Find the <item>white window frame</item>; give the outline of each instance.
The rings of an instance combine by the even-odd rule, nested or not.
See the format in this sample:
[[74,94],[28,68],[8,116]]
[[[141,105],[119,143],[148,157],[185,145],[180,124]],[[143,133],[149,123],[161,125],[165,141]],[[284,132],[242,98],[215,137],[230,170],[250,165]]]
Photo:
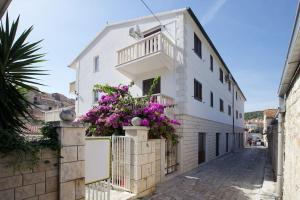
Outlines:
[[[100,71],[100,60],[98,55],[94,57],[93,62],[93,72],[96,73]],[[96,66],[96,60],[98,60],[97,67]]]

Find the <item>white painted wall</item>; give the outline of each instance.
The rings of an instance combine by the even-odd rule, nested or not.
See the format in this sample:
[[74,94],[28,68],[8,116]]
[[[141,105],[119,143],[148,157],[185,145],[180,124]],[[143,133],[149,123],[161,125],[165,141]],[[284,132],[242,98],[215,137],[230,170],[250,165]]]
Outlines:
[[[235,115],[236,108],[240,113],[244,114],[244,101],[239,97],[231,116],[228,116],[227,111],[228,104],[232,103],[232,94],[228,90],[228,86],[226,82],[222,84],[219,80],[219,67],[222,67],[225,75],[225,70],[209,45],[196,25],[186,12],[184,16],[182,12],[169,15],[160,16],[161,23],[166,25],[168,31],[164,31],[175,43],[176,46],[174,67],[173,71],[166,70],[155,71],[139,76],[136,80],[131,80],[119,72],[114,68],[117,64],[117,51],[136,42],[136,40],[128,35],[129,28],[138,24],[143,32],[144,31],[160,24],[153,18],[148,18],[109,27],[104,30],[97,39],[77,60],[73,65],[77,67],[77,86],[76,90],[79,94],[78,100],[76,106],[76,111],[79,115],[83,114],[93,106],[93,86],[97,83],[103,84],[107,83],[111,85],[127,84],[134,81],[135,85],[131,91],[134,96],[142,96],[142,81],[146,79],[161,76],[161,93],[173,97],[177,105],[177,114],[187,114],[214,121],[228,124],[232,124],[232,115]],[[194,92],[194,77],[202,83],[203,91],[203,102],[199,102],[193,98]],[[193,52],[194,38],[195,31],[202,42],[202,60]],[[99,55],[100,61],[100,71],[95,73],[93,67],[94,57]],[[209,57],[211,53],[214,58],[214,72],[210,71]],[[219,111],[219,98],[222,98],[224,102],[224,113]],[[210,108],[210,91],[214,92],[214,107]],[[236,120],[236,126],[243,127],[243,118]]]
[[[226,70],[221,64],[216,55],[195,23],[190,16],[186,13],[185,22],[185,49],[186,62],[187,78],[187,84],[188,86],[186,90],[187,94],[187,114],[223,123],[232,124],[232,115],[235,114],[235,109],[244,116],[244,101],[240,96],[240,91],[239,93],[237,102],[235,99],[235,108],[232,112],[230,117],[228,114],[228,105],[232,105],[232,89],[231,92],[228,89],[228,84],[226,83],[224,77],[224,83],[219,82],[219,70],[220,66],[223,70],[225,76]],[[194,87],[193,89],[194,82],[194,78],[202,83],[203,101],[201,102],[194,99]],[[196,33],[202,43],[202,59],[193,51],[194,47],[194,33]],[[210,91],[212,91],[214,95],[214,108],[210,107]],[[224,102],[224,112],[220,112],[219,107],[219,101],[220,97]],[[243,128],[243,118],[235,120],[235,125]],[[210,55],[212,55],[214,59],[214,68],[213,73],[210,69]],[[235,86],[235,91],[237,89]]]

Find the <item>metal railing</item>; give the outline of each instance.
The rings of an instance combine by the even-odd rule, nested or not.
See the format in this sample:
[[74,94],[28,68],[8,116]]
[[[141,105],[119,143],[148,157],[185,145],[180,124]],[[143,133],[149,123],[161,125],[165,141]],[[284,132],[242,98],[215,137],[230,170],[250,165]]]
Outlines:
[[86,192],[85,199],[88,200],[110,200],[110,190],[111,188],[110,181],[109,179],[105,181],[98,181],[93,183],[87,184],[86,185]]
[[123,190],[130,191],[130,177],[131,179],[130,170],[130,159],[132,138],[127,136],[113,136],[112,139],[112,183],[113,187],[119,188]]
[[134,60],[149,55],[159,52],[162,52],[172,58],[174,57],[174,45],[172,41],[166,36],[161,32],[152,35],[141,40],[136,43],[124,48],[117,51],[118,59],[118,65],[120,65]]

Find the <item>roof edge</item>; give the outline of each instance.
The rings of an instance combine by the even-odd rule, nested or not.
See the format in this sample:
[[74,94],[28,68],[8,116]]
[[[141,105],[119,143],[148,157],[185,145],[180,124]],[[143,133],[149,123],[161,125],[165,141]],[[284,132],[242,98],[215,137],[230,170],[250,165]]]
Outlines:
[[[283,84],[284,80],[286,77],[290,82],[293,76],[287,77],[286,76],[286,74],[288,67],[289,63],[288,62],[289,55],[291,54],[292,48],[293,45],[295,41],[294,38],[297,30],[297,28],[299,33],[299,30],[300,26],[298,26],[299,22],[300,14],[300,1],[298,1],[298,4],[296,13],[295,20],[292,33],[291,35],[290,42],[288,48],[288,49],[284,66],[282,73],[280,82],[278,90],[278,96],[282,96],[281,97],[286,93],[289,88],[283,88],[284,82]],[[298,70],[296,69],[300,66],[298,65],[295,69],[296,72]]]

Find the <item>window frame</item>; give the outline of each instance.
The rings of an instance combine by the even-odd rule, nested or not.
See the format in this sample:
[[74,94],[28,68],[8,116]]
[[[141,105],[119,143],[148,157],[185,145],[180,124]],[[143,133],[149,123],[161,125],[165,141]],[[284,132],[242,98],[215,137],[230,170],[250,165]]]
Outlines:
[[231,105],[228,105],[228,115],[231,116],[231,112],[232,110]]
[[200,39],[194,31],[194,49],[193,49],[197,56],[201,58],[202,60],[202,43]]
[[[150,89],[152,85],[155,78],[150,78],[148,79],[142,80],[142,90],[143,96],[149,95],[148,94]],[[158,88],[154,88],[153,94],[160,94],[161,92],[161,77],[159,77],[158,83],[156,87]],[[145,84],[148,84],[148,80],[150,82],[151,80],[151,84],[150,84],[148,92],[146,94],[146,89],[144,88]],[[156,91],[157,90],[159,91]]]
[[[194,78],[194,99],[198,100],[198,101],[202,102],[203,98],[203,90],[202,83],[198,81],[198,80]],[[200,85],[200,88],[197,88],[197,86],[199,87]],[[199,92],[199,96],[197,95]],[[200,90],[197,90],[198,89]]]
[[212,55],[210,55],[210,71],[213,72],[214,70],[213,71],[214,67],[214,60]]
[[212,107],[213,109],[214,105],[214,98],[213,93],[214,92],[210,91],[210,107]]
[[220,112],[223,112],[224,114],[224,101],[221,97],[219,100],[219,108]]
[[219,67],[219,79],[222,84],[224,83],[224,72],[221,67],[220,69]]
[[[99,55],[98,55],[94,57],[94,64],[93,62],[94,70],[93,68],[94,71],[92,72],[96,73],[100,71],[100,62]],[[97,66],[96,64],[97,62]]]

